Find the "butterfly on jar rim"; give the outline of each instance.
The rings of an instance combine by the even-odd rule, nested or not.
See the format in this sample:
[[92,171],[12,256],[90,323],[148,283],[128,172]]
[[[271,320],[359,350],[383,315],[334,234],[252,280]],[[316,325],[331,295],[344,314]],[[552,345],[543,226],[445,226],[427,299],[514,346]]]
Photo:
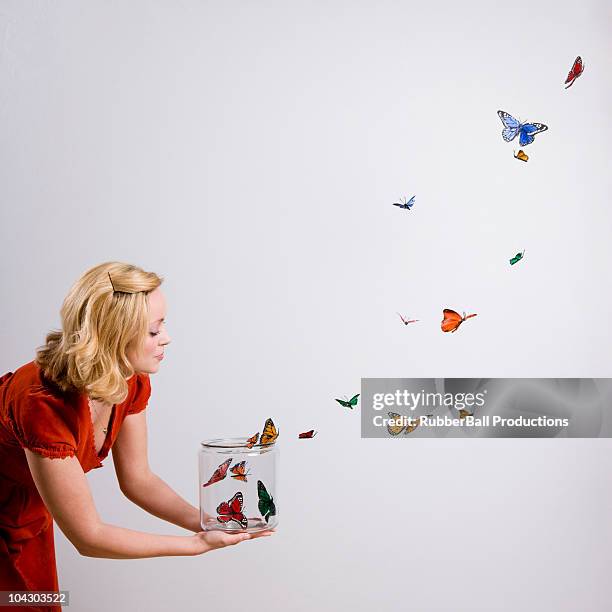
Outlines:
[[584,70],[584,65],[582,60],[579,55],[574,62],[565,82],[566,86],[566,89],[570,87],[579,76],[581,76]]
[[247,476],[250,475],[250,470],[246,471],[246,461],[242,461],[233,466],[230,470],[232,473],[231,477],[235,479],[240,481],[247,482]]
[[414,204],[416,195],[409,199],[411,200],[407,200],[404,196],[404,198],[400,198],[400,202],[398,203],[393,203],[394,206],[398,206],[400,208],[410,210]]
[[260,437],[259,444],[261,446],[269,445],[274,443],[278,437],[279,433],[271,418],[268,418],[265,423],[263,431]]
[[248,520],[242,511],[243,509],[243,495],[241,492],[237,492],[229,501],[223,502],[217,507],[216,511],[218,515],[217,520],[224,524],[228,523],[231,521],[237,522],[245,530],[248,526]]
[[443,332],[455,332],[463,322],[470,318],[477,316],[477,314],[471,314],[466,316],[464,311],[463,316],[453,310],[449,309],[443,309],[443,319],[441,324],[441,328]]
[[256,444],[259,437],[259,432],[258,432],[251,437],[247,439],[246,443],[246,447],[250,449]]
[[220,465],[218,467],[214,472],[208,481],[201,486],[205,487],[209,486],[224,479],[226,476],[229,466],[233,459],[230,458]]
[[522,123],[507,112],[499,110],[497,112],[504,126],[502,133],[503,139],[507,142],[513,141],[518,134],[519,138],[519,144],[523,147],[533,143],[536,134],[546,131],[548,127],[541,123]]

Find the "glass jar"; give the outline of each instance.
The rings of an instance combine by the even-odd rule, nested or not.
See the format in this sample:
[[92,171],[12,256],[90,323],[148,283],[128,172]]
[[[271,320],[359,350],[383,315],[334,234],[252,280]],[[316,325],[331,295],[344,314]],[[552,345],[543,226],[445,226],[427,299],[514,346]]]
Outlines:
[[248,438],[209,439],[200,443],[199,459],[200,520],[202,528],[207,531],[218,530],[229,532],[257,532],[275,527],[278,523],[278,504],[276,484],[277,465],[279,452],[275,443],[264,445],[255,445],[251,448],[247,447]]

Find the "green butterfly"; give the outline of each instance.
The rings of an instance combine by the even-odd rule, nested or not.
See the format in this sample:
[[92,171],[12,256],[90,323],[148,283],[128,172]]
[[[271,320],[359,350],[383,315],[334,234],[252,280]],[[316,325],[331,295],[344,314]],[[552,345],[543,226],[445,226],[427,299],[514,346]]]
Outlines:
[[510,259],[510,265],[514,265],[515,264],[523,258],[525,250],[521,253],[517,253],[516,256]]
[[336,401],[340,403],[341,406],[352,409],[353,407],[357,405],[357,401],[360,394],[355,394],[351,399],[347,401],[338,399],[336,397]]
[[258,507],[261,514],[264,518],[267,524],[270,517],[276,515],[276,509],[273,498],[269,494],[261,480],[257,481],[258,494],[259,498]]

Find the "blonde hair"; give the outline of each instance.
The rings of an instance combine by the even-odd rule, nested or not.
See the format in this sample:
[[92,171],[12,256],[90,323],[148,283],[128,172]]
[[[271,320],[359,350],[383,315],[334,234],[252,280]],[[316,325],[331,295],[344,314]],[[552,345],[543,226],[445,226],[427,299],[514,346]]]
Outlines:
[[71,288],[63,303],[60,313],[63,330],[49,332],[46,337],[46,344],[37,348],[35,361],[41,368],[43,376],[65,392],[86,392],[91,398],[103,400],[114,404],[126,400],[128,389],[127,381],[135,372],[126,354],[127,350],[141,351],[148,333],[148,294],[162,284],[163,278],[152,272],[147,272],[136,266],[119,262],[107,262],[93,267],[82,275]]

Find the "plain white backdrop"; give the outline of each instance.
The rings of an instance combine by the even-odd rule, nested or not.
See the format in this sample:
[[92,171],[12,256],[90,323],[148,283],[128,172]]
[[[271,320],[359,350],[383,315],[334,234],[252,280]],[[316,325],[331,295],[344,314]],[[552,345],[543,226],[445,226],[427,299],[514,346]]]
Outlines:
[[[267,610],[572,611],[609,609],[611,542],[610,440],[361,440],[359,411],[343,410],[333,398],[358,393],[362,377],[611,377],[610,258],[612,12],[608,2],[461,2],[372,1],[280,2],[0,0],[0,266],[2,289],[0,370],[5,373],[32,359],[48,330],[58,326],[60,305],[71,284],[92,265],[111,260],[131,262],[163,275],[172,343],[153,383],[148,413],[150,462],[159,475],[192,503],[197,503],[197,448],[203,438],[251,434],[271,415],[281,430],[280,524],[275,537],[198,557],[121,561],[83,558],[56,529],[59,577],[75,611],[184,610],[263,608]],[[108,523],[159,533],[182,533],[122,499],[110,459],[89,478],[100,515]],[[514,143],[503,142],[497,109],[549,126],[527,149],[528,163],[513,160]],[[479,313],[454,335],[440,332],[442,308]],[[584,57],[585,72],[568,91],[562,84],[576,55]],[[391,206],[399,197],[417,195],[411,212]],[[315,440],[297,442],[297,432],[318,428]],[[421,320],[404,328],[395,311]],[[508,259],[525,248],[525,260],[510,268]]]

